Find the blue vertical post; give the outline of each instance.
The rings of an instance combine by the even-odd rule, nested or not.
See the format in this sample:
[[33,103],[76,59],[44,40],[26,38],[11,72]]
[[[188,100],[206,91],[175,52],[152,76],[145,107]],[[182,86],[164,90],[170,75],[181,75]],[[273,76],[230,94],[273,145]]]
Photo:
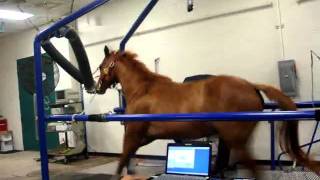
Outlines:
[[270,159],[271,157],[271,170],[275,170],[276,166],[275,157],[275,124],[274,124],[275,122],[273,121],[268,122],[270,123],[270,136],[271,134],[270,141],[270,148],[271,152],[270,157],[271,155]]
[[158,0],[150,0],[150,1],[143,11],[142,12],[138,17],[132,26],[123,39],[120,43],[120,51],[124,51],[125,49],[126,44],[131,37],[138,28],[140,25],[148,15],[156,4],[157,4]]
[[45,180],[49,180],[48,157],[47,154],[46,129],[46,122],[44,108],[44,102],[43,98],[44,96],[43,92],[42,77],[42,65],[41,50],[41,46],[39,38],[35,38],[34,45],[34,49],[35,67],[34,65],[35,71],[35,75],[36,91],[37,97],[36,95],[37,107],[38,124],[40,152],[41,167],[41,171],[42,179]]

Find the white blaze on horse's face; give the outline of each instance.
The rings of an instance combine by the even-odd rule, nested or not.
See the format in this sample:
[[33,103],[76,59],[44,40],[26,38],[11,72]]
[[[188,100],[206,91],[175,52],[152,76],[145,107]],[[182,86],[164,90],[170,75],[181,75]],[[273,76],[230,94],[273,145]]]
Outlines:
[[105,52],[105,57],[103,61],[99,67],[100,72],[100,76],[96,87],[96,92],[99,94],[104,94],[109,87],[117,82],[116,81],[114,70],[116,57],[115,51],[110,53],[108,48],[105,45],[104,54]]

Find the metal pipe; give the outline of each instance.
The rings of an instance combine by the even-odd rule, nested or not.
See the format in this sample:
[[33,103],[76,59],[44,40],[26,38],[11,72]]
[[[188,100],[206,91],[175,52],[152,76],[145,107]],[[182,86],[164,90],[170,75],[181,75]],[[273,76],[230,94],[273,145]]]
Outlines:
[[98,120],[102,122],[113,121],[128,121],[126,122],[135,121],[170,121],[192,121],[196,120],[203,121],[296,121],[297,119],[302,120],[312,120],[316,119],[316,115],[320,110],[311,110],[307,111],[287,111],[265,112],[228,112],[206,113],[184,113],[162,114],[129,114],[119,115],[111,114],[89,115],[82,115],[78,114],[72,115],[60,115],[48,116],[47,121],[92,121],[92,116],[96,121],[98,116],[102,119]]
[[159,1],[157,0],[151,0],[142,12],[138,17],[130,29],[120,43],[120,51],[124,51],[125,49],[126,44],[134,33],[138,28],[150,12],[156,4]]

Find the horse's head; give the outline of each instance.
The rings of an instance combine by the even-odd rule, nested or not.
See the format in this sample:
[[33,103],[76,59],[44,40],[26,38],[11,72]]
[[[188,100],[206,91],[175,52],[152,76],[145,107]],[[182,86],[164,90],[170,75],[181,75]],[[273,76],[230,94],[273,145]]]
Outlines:
[[99,79],[96,88],[96,92],[99,94],[104,94],[106,90],[112,86],[112,85],[117,83],[117,80],[114,69],[115,69],[117,56],[116,57],[116,52],[110,52],[107,46],[106,45],[104,49],[105,57],[99,67],[100,73]]

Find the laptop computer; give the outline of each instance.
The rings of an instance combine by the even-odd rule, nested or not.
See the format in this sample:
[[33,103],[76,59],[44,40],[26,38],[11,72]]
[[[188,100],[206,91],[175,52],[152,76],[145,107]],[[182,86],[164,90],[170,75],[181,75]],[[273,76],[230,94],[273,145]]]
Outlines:
[[169,143],[167,147],[167,153],[166,160],[165,173],[155,179],[160,180],[191,179],[202,180],[209,179],[209,177],[211,166],[211,153],[212,155],[211,145],[207,143],[191,144],[185,144]]

